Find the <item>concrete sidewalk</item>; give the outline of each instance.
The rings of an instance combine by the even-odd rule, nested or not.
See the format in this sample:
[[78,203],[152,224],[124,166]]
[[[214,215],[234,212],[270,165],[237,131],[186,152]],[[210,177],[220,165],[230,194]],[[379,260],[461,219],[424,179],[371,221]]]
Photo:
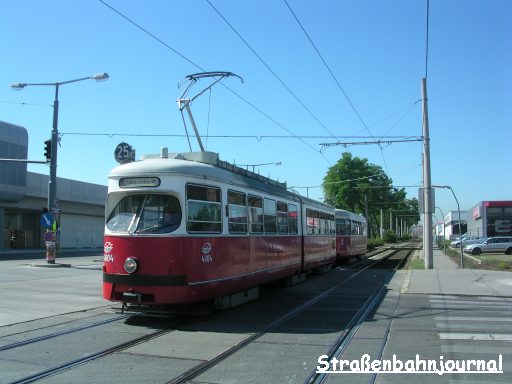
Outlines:
[[456,295],[481,296],[508,297],[512,297],[512,273],[508,272],[473,269],[460,269],[456,263],[449,257],[444,254],[443,250],[434,248],[433,263],[433,270],[409,270],[402,286],[402,293],[414,293]]
[[[7,260],[31,260],[36,259],[40,261],[40,262],[44,262],[46,259],[45,255],[46,251],[45,249],[0,249],[0,261]],[[75,257],[92,256],[103,255],[103,248],[64,248],[57,250],[56,258]]]

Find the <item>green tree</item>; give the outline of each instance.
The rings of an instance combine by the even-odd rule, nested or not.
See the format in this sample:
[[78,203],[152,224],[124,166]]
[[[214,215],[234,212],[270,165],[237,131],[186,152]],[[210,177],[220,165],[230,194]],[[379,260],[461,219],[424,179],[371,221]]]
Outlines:
[[[325,202],[338,208],[345,209],[352,212],[365,215],[367,210],[367,216],[369,231],[369,235],[377,235],[380,224],[380,215],[381,209],[388,213],[390,209],[397,210],[404,210],[403,216],[408,216],[408,225],[419,221],[418,206],[416,199],[407,200],[405,190],[392,187],[392,179],[387,176],[381,167],[370,163],[365,159],[354,157],[346,151],[337,163],[330,168],[324,178],[323,187]],[[389,215],[385,216],[389,228]],[[417,214],[417,220],[412,216]]]

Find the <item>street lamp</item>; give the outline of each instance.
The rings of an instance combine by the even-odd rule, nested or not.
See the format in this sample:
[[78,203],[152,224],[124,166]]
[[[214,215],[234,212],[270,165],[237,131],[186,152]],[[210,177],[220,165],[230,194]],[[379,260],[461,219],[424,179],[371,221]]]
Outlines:
[[439,221],[435,214],[435,213],[432,214],[433,218],[433,223],[435,219],[435,225],[433,225],[434,228],[435,240],[436,242],[440,241],[438,240],[439,236],[438,233],[438,229]]
[[[11,85],[11,88],[15,90],[21,90],[28,86],[55,86],[55,93],[52,130],[51,135],[51,142],[49,154],[50,159],[50,170],[48,190],[48,195],[47,208],[49,212],[55,211],[57,182],[57,166],[58,132],[58,122],[59,100],[58,101],[59,86],[67,84],[87,80],[104,81],[108,79],[109,75],[106,73],[99,73],[94,75],[66,81],[49,83],[15,83]],[[49,263],[54,263],[54,258],[53,261],[48,260]]]
[[436,206],[435,208],[439,209],[440,213],[442,214],[443,222],[443,236],[444,252],[446,255],[446,246],[445,229],[446,225],[445,218],[444,214],[440,207]]
[[48,198],[47,207],[50,212],[54,210],[56,197],[57,171],[57,160],[58,126],[58,118],[59,102],[58,97],[59,87],[62,85],[90,79],[97,81],[106,81],[110,76],[106,73],[101,73],[90,76],[61,82],[47,83],[15,83],[11,85],[11,88],[15,90],[21,90],[27,86],[55,86],[55,98],[53,108],[54,108],[51,138],[51,145],[50,172],[50,176],[48,192]]
[[[451,186],[447,185],[432,185],[433,188],[438,188],[449,189],[452,193],[456,201],[458,209],[458,214],[459,218],[458,222],[459,230],[459,236],[462,236],[461,225],[461,218],[460,207],[459,202]],[[460,241],[460,259],[461,267],[463,270],[464,266],[463,249],[462,241]]]

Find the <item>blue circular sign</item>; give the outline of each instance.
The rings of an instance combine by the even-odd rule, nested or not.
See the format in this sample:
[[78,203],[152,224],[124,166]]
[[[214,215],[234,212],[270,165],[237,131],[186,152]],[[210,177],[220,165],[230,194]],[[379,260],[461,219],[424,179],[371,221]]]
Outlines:
[[132,146],[124,142],[121,142],[121,143],[117,145],[114,154],[116,161],[122,164],[125,163],[132,161],[133,153]]

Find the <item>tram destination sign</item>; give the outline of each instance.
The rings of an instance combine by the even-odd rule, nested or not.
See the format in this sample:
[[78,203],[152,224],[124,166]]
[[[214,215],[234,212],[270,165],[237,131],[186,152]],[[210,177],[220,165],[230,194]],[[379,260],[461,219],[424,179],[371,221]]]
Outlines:
[[119,181],[119,188],[127,188],[148,187],[156,187],[160,186],[161,180],[157,177],[130,177],[126,178],[121,178]]

